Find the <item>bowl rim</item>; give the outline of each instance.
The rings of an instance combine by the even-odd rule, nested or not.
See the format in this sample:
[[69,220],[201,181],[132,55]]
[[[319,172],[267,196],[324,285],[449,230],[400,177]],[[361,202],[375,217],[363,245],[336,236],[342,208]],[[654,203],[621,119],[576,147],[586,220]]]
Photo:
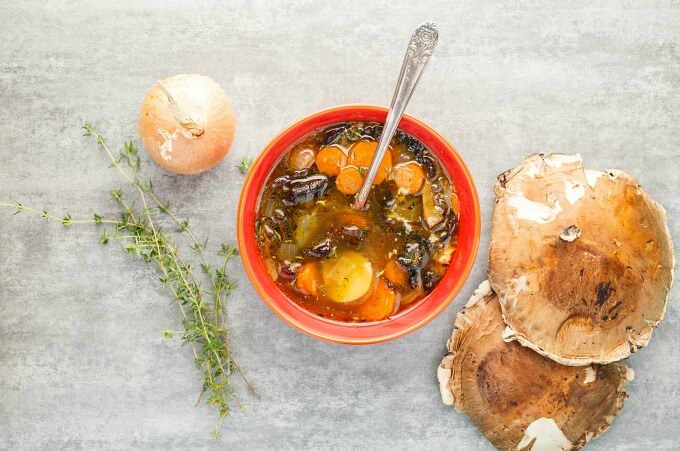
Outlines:
[[[257,205],[260,201],[262,186],[252,186],[255,176],[266,170],[265,182],[274,167],[291,145],[309,133],[303,133],[281,145],[273,164],[268,167],[263,166],[264,161],[272,151],[276,149],[280,141],[299,128],[324,118],[353,113],[387,115],[387,108],[368,104],[347,104],[324,109],[303,117],[286,127],[267,143],[252,164],[241,190],[237,213],[237,238],[240,258],[250,282],[261,299],[275,314],[291,327],[309,336],[329,342],[350,345],[365,345],[391,341],[413,332],[431,321],[446,309],[461,290],[470,274],[475,262],[480,240],[481,224],[481,212],[479,199],[474,180],[465,162],[451,143],[433,128],[416,118],[405,114],[400,122],[400,128],[406,123],[411,127],[420,129],[444,148],[463,177],[469,191],[472,208],[472,233],[468,255],[454,282],[447,292],[440,291],[440,300],[433,296],[439,287],[414,305],[389,319],[375,322],[355,323],[335,321],[317,317],[290,299],[264,271],[257,271],[249,256],[254,254],[261,264],[261,257],[254,238],[246,239],[246,206],[254,199]],[[416,317],[412,315],[417,321],[406,321],[407,316],[432,296],[434,307]],[[302,318],[294,318],[280,306],[281,299],[290,307],[301,312]],[[376,332],[366,337],[352,337],[352,332],[360,328],[364,330],[371,328]],[[263,285],[267,285],[280,294],[274,299]],[[335,332],[315,330],[314,325],[323,325]],[[315,128],[352,119],[341,118]],[[443,168],[451,175],[451,165],[446,166],[438,156]],[[462,182],[453,180],[457,185]],[[300,321],[305,317],[309,321]]]

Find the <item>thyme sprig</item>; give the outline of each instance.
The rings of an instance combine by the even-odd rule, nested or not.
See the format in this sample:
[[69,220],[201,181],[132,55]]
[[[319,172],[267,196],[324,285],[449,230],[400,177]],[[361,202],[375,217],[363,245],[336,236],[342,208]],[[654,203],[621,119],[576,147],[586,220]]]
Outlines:
[[247,174],[254,160],[251,158],[246,156],[244,157],[243,157],[239,164],[235,165],[235,166],[243,175]]
[[[92,137],[105,152],[111,161],[110,166],[120,173],[137,194],[138,207],[129,201],[121,189],[111,189],[109,195],[120,207],[118,219],[107,218],[95,213],[91,219],[74,219],[68,213],[63,216],[55,215],[47,211],[28,207],[19,202],[9,203],[0,203],[0,207],[9,207],[15,210],[14,214],[29,213],[62,224],[65,228],[75,224],[91,224],[105,227],[99,238],[100,243],[107,244],[112,240],[119,242],[125,252],[134,257],[144,260],[156,273],[162,285],[170,290],[182,316],[184,331],[161,330],[163,340],[168,341],[181,334],[183,342],[191,345],[196,367],[202,373],[203,379],[202,389],[196,405],[205,397],[207,404],[217,409],[219,416],[218,426],[213,433],[214,438],[219,437],[224,419],[230,414],[233,404],[244,407],[236,392],[231,376],[235,374],[239,375],[251,393],[255,392],[231,354],[225,315],[226,298],[234,287],[227,274],[228,261],[238,253],[235,247],[222,242],[216,255],[221,259],[217,266],[211,265],[206,252],[208,240],[200,241],[191,229],[187,219],[181,219],[171,209],[169,203],[163,203],[156,194],[151,181],[145,183],[140,176],[141,159],[133,142],[125,142],[122,150],[117,155],[112,152],[105,139],[92,124],[86,123],[83,127],[85,136]],[[199,262],[200,273],[196,272],[192,264],[181,252],[176,240],[178,234],[186,234]],[[157,214],[165,215],[178,226],[173,234],[159,226]],[[208,289],[201,286],[201,279],[208,282]]]

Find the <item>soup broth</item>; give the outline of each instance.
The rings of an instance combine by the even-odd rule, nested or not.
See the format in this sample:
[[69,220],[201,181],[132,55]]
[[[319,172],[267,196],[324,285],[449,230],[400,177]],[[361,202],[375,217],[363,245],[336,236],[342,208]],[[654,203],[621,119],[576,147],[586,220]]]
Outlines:
[[352,206],[377,146],[383,125],[369,122],[350,122],[334,125],[312,133],[287,152],[270,174],[261,195],[256,222],[256,237],[261,256],[272,279],[300,306],[321,317],[346,322],[380,321],[412,306],[434,289],[443,275],[455,251],[459,209],[455,187],[434,156],[420,141],[400,130],[395,134],[372,187],[365,210],[356,210]]

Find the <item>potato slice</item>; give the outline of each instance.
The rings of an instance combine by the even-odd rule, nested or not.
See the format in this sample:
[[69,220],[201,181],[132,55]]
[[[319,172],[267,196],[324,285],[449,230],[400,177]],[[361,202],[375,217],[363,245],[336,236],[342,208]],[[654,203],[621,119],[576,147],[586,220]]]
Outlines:
[[321,220],[323,216],[319,214],[318,206],[316,206],[308,211],[303,211],[295,217],[296,226],[294,234],[294,244],[299,248],[303,248],[310,244],[311,241],[315,236],[321,225]]
[[341,303],[345,303],[354,301],[362,297],[368,293],[372,286],[374,275],[371,263],[362,255],[355,251],[346,250],[340,253],[337,257],[322,261],[322,273],[324,281],[324,286],[323,293],[331,300]]

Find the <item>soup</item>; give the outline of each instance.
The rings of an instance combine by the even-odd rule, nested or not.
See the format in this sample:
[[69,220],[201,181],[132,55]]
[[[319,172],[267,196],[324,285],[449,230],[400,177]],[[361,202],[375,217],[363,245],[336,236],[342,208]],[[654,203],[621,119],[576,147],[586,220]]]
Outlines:
[[383,125],[370,122],[348,122],[330,126],[312,133],[290,149],[273,169],[262,191],[255,224],[257,244],[267,270],[279,287],[300,306],[318,316],[338,321],[355,322],[384,320],[414,305],[434,289],[443,275],[455,251],[459,207],[455,187],[432,153],[416,138],[401,131],[396,133],[382,162],[367,201],[367,209],[359,211],[352,206],[377,147]]

